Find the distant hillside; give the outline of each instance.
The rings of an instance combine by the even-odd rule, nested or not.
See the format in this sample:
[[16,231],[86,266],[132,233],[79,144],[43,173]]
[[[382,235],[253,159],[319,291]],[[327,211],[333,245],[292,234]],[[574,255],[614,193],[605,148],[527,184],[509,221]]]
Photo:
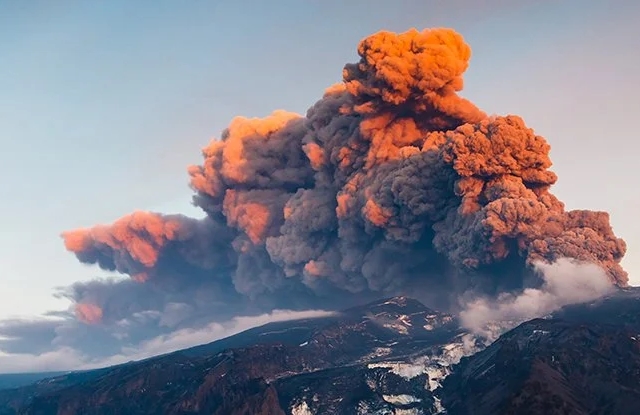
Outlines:
[[8,374],[0,374],[0,389],[15,388],[31,384],[39,380],[63,375],[68,372],[40,372],[36,373],[30,373]]

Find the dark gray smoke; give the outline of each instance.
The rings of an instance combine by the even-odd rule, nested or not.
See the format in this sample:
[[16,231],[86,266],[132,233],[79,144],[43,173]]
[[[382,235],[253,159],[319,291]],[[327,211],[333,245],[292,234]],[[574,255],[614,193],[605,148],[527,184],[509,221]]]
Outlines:
[[138,211],[111,224],[64,232],[65,245],[80,261],[131,276],[131,283],[79,285],[69,295],[76,304],[76,317],[87,323],[114,322],[138,312],[174,308],[188,316],[208,315],[223,316],[275,308],[337,307],[389,294],[459,294],[471,289],[492,294],[524,287],[535,275],[532,264],[570,258],[599,265],[614,284],[626,285],[628,276],[619,264],[627,247],[612,231],[607,212],[569,211],[549,190],[558,178],[550,169],[549,144],[516,116],[488,116],[459,94],[472,51],[459,34],[446,28],[401,33],[379,32],[365,39],[358,45],[359,62],[344,66],[343,82],[330,88],[304,117],[280,110],[263,119],[235,118],[220,137],[203,150],[203,165],[189,167],[194,203],[207,214],[203,219]]

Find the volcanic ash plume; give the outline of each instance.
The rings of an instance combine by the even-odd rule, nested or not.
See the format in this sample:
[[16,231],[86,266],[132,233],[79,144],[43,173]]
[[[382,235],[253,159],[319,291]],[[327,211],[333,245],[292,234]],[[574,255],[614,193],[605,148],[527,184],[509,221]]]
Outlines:
[[[625,286],[628,277],[619,263],[625,252],[625,243],[613,234],[607,212],[569,211],[549,190],[558,178],[550,170],[549,145],[517,116],[489,116],[458,94],[463,86],[463,76],[472,52],[460,34],[447,28],[400,33],[380,32],[364,39],[358,47],[359,61],[343,68],[343,82],[326,89],[324,96],[309,109],[306,117],[279,110],[263,119],[235,118],[219,139],[211,142],[203,151],[204,163],[188,168],[195,202],[206,214],[206,219],[138,212],[109,225],[64,232],[65,245],[81,262],[129,275],[136,281],[166,293],[167,302],[174,293],[208,292],[197,307],[274,307],[341,306],[353,300],[396,293],[460,293],[470,289],[491,294],[526,286],[535,263],[551,263],[563,257],[601,266],[612,283]],[[89,292],[77,299],[77,313],[85,322],[117,317],[120,308],[106,307],[103,300]]]

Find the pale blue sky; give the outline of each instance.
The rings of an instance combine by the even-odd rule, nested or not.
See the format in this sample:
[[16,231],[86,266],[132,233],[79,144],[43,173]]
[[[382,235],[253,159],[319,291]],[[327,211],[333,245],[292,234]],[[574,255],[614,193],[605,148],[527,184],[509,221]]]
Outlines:
[[640,283],[640,193],[636,184],[640,174],[638,135],[634,123],[640,114],[640,84],[636,75],[640,62],[640,2],[634,0],[592,1],[567,0],[387,1],[290,0],[258,1],[36,1],[0,0],[0,218],[0,319],[12,315],[31,315],[68,305],[51,297],[55,287],[98,276],[101,271],[83,266],[65,251],[58,234],[67,229],[110,221],[134,209],[191,212],[186,165],[200,161],[200,149],[236,115],[263,116],[278,108],[303,112],[320,97],[324,88],[340,79],[343,63],[355,61],[357,41],[380,28],[403,31],[411,27],[449,26],[461,32],[474,50],[464,94],[489,113],[516,113],[551,143],[555,170],[561,178],[554,191],[570,207],[609,210],[616,232],[627,240],[629,248],[625,263],[634,284]]

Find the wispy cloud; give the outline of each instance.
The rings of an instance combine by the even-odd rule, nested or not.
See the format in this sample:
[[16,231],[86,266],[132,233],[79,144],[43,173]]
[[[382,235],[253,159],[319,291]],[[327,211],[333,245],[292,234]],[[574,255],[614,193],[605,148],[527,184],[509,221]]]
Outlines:
[[254,316],[241,316],[233,318],[225,322],[213,322],[199,328],[189,328],[179,329],[166,334],[160,335],[136,344],[122,347],[118,353],[105,357],[95,358],[76,348],[67,346],[55,347],[50,351],[27,353],[12,353],[0,352],[0,373],[12,373],[88,369],[113,365],[149,357],[178,350],[224,338],[251,328],[274,322],[330,316],[333,312],[318,310],[295,311],[285,310],[275,310],[271,312]]

